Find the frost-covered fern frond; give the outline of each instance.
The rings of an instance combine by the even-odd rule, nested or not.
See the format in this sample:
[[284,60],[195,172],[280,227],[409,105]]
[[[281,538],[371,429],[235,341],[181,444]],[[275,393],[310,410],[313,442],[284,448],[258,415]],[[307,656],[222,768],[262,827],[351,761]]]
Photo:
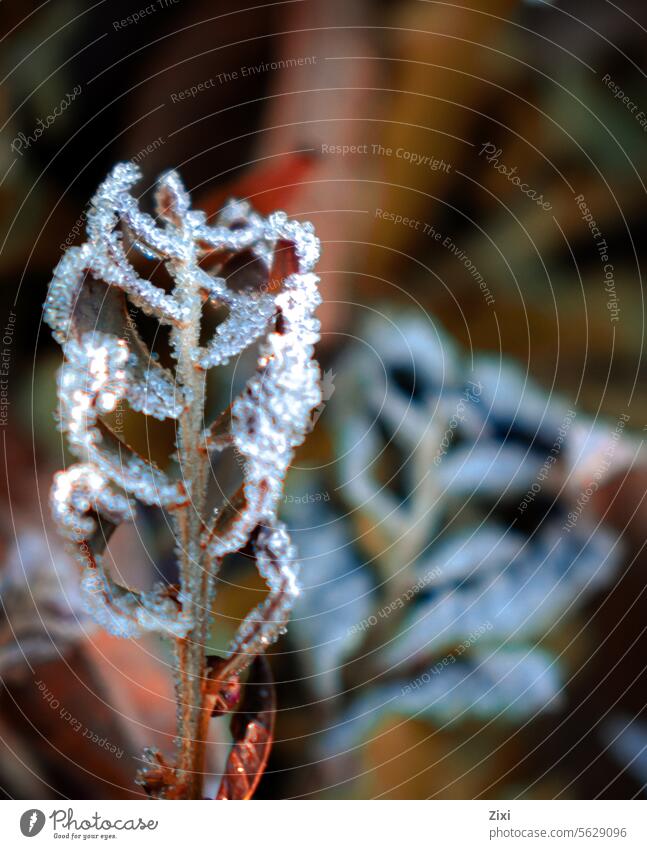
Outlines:
[[560,641],[569,628],[575,628],[587,604],[616,579],[624,548],[617,532],[597,516],[590,494],[635,463],[640,441],[625,428],[626,414],[613,423],[592,419],[558,397],[543,391],[512,361],[477,352],[465,355],[431,317],[396,311],[389,305],[359,328],[359,339],[336,364],[335,393],[330,405],[337,459],[335,489],[345,504],[327,504],[318,529],[304,540],[303,555],[317,565],[295,611],[295,627],[290,634],[307,666],[309,686],[329,704],[338,696],[324,748],[325,752],[353,747],[387,714],[425,718],[440,723],[453,719],[482,718],[516,721],[562,705],[570,660]]
[[[181,677],[181,743],[196,736],[200,704],[200,680],[205,674],[204,649],[216,576],[224,557],[249,545],[269,589],[268,598],[243,621],[230,649],[224,677],[237,675],[284,630],[297,591],[294,552],[277,512],[284,478],[294,452],[310,428],[312,410],[320,403],[319,369],[312,355],[320,327],[313,313],[320,300],[313,268],[319,256],[319,243],[310,224],[292,221],[279,211],[264,219],[243,202],[230,200],[213,226],[202,211],[191,209],[188,195],[175,171],[161,176],[156,189],[156,218],[142,211],[130,191],[141,175],[133,164],[118,164],[94,196],[87,218],[87,242],[66,252],[55,270],[45,306],[45,318],[65,354],[58,381],[58,423],[77,462],[56,475],[51,498],[53,513],[63,534],[73,542],[83,569],[82,585],[91,615],[109,631],[129,638],[153,631],[177,640]],[[180,574],[179,587],[159,586],[148,592],[137,592],[113,581],[101,557],[114,527],[131,518],[136,501],[165,509],[174,519]],[[126,406],[138,414],[176,421],[176,450],[166,471],[133,451],[110,428],[108,415]],[[206,371],[226,363],[258,342],[257,368],[242,392],[213,423],[205,422]],[[244,474],[241,488],[209,515],[207,493],[210,454],[234,450]],[[169,327],[173,368],[166,368],[147,349],[131,316],[135,308]],[[234,289],[225,279],[229,262],[238,256],[254,264],[257,285]],[[205,303],[227,313],[206,343],[200,338]],[[164,288],[137,272],[143,257],[163,267],[172,285]]]

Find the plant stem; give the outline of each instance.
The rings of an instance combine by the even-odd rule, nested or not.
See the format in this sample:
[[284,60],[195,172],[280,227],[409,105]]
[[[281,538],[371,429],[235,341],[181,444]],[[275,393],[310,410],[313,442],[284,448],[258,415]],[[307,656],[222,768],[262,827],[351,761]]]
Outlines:
[[185,638],[178,641],[178,660],[179,674],[177,687],[178,713],[177,737],[179,742],[178,777],[180,784],[186,788],[186,799],[202,799],[204,747],[201,731],[203,707],[203,682],[205,675],[205,646],[209,621],[209,583],[208,566],[200,543],[206,499],[208,457],[201,448],[205,397],[205,373],[195,366],[190,354],[199,346],[202,300],[196,281],[188,279],[178,295],[190,310],[188,322],[173,330],[173,340],[177,359],[176,380],[181,389],[189,393],[190,402],[179,420],[178,435],[178,459],[185,484],[190,495],[189,504],[177,511],[176,522],[177,545],[183,605],[193,623]]

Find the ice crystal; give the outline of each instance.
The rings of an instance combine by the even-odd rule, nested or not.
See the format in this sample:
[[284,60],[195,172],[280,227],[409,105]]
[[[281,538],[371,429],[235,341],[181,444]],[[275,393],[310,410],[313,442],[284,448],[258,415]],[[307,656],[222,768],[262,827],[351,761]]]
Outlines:
[[[313,269],[319,255],[319,243],[310,224],[290,220],[280,211],[263,219],[243,201],[229,201],[213,226],[201,210],[194,210],[178,175],[173,171],[161,176],[156,189],[156,218],[142,211],[130,191],[141,175],[133,164],[118,164],[97,191],[87,215],[87,242],[66,252],[54,272],[45,307],[45,318],[65,354],[58,381],[59,424],[78,463],[57,474],[51,496],[53,513],[63,533],[74,543],[83,568],[82,584],[91,613],[105,628],[127,637],[155,631],[194,643],[205,635],[217,572],[224,557],[250,544],[270,595],[242,624],[230,648],[230,673],[238,673],[283,632],[297,591],[294,552],[287,533],[277,516],[284,478],[296,447],[302,442],[310,426],[312,410],[321,402],[319,368],[312,356],[320,325],[312,314],[320,301]],[[111,530],[130,517],[136,501],[163,508],[175,517],[181,566],[181,587],[160,586],[142,593],[117,585],[105,567],[101,556]],[[176,472],[167,472],[130,450],[110,429],[106,416],[125,405],[148,416],[177,420]],[[228,362],[256,342],[260,346],[256,371],[238,398],[210,427],[204,427],[205,371]],[[209,452],[237,451],[244,473],[243,487],[208,517],[205,506]],[[175,369],[164,368],[148,351],[129,315],[133,307],[169,326]],[[260,286],[234,289],[225,278],[228,261],[245,251],[265,272]],[[200,344],[201,312],[206,301],[228,313],[206,344]],[[137,259],[142,256],[164,266],[173,284],[169,292],[137,272]]]

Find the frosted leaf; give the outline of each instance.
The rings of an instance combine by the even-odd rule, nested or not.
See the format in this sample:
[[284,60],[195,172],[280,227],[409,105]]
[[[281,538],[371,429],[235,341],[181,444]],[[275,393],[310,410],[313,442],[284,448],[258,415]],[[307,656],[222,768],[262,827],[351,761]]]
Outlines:
[[[231,646],[231,675],[240,671],[284,629],[297,592],[293,547],[276,513],[284,478],[294,450],[309,431],[311,410],[320,403],[319,370],[312,357],[320,326],[312,314],[320,301],[313,269],[319,255],[319,243],[310,224],[291,221],[281,212],[263,219],[245,202],[230,200],[213,226],[201,210],[194,210],[178,173],[170,171],[160,177],[155,194],[156,218],[141,210],[131,191],[141,174],[134,164],[118,164],[94,194],[87,216],[87,242],[66,252],[55,269],[43,314],[65,354],[59,377],[59,425],[79,463],[57,474],[51,496],[53,513],[64,534],[76,544],[84,569],[82,585],[94,618],[111,631],[128,637],[154,630],[180,639],[205,625],[204,609],[213,599],[216,572],[223,557],[250,544],[270,591],[266,601],[248,616]],[[132,513],[133,500],[165,508],[173,516],[180,539],[206,495],[207,451],[233,447],[244,461],[244,485],[208,518],[203,516],[182,554],[191,565],[178,590],[162,586],[143,594],[117,585],[103,566],[102,553],[108,534]],[[132,451],[113,434],[104,418],[125,403],[135,412],[178,421],[177,457],[183,478],[166,473]],[[205,370],[224,363],[259,341],[258,369],[243,392],[204,434],[203,445],[199,446]],[[133,306],[171,326],[170,342],[176,365],[173,373],[159,365],[146,349],[132,317]],[[257,289],[230,290],[222,273],[228,257],[249,250],[265,270],[267,280]],[[162,262],[173,284],[168,291],[141,276],[134,266],[139,255]],[[229,313],[204,346],[199,343],[202,305],[205,299]],[[277,276],[278,266],[290,269]]]

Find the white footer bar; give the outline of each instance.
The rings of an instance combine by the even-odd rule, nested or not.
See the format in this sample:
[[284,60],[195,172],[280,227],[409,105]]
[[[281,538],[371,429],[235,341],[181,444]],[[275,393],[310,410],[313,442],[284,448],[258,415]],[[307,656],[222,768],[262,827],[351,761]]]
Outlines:
[[112,801],[76,802],[3,801],[0,805],[0,844],[4,847],[39,847],[79,845],[137,847],[173,846],[177,849],[208,847],[283,849],[317,847],[400,847],[417,844],[436,847],[527,847],[531,849],[543,847],[624,847],[647,847],[647,803],[642,801],[525,801],[502,803],[487,801],[254,801],[249,803]]

